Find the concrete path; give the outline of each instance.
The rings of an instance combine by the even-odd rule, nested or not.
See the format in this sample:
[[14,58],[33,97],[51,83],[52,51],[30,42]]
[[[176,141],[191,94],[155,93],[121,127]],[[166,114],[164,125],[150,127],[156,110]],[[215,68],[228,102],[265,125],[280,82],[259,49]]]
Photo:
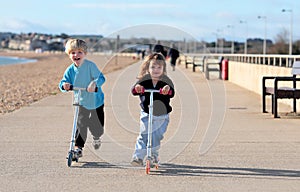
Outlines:
[[[32,105],[4,116],[0,116],[0,132],[2,143],[0,150],[1,157],[0,166],[0,191],[132,191],[281,191],[298,191],[300,187],[300,133],[299,118],[289,118],[273,119],[273,115],[261,113],[261,97],[229,82],[213,79],[207,81],[202,73],[179,66],[176,71],[168,71],[169,75],[175,83],[176,95],[172,102],[174,110],[171,114],[171,121],[161,147],[161,168],[151,171],[150,175],[146,175],[143,167],[135,168],[130,166],[130,162],[139,128],[139,99],[130,95],[130,88],[136,82],[135,75],[138,71],[139,63],[125,69],[106,75],[107,79],[104,89],[106,96],[105,106],[106,120],[102,146],[98,152],[91,147],[91,137],[89,136],[84,152],[84,157],[70,168],[66,164],[66,156],[68,151],[73,119],[72,102],[72,93],[60,94],[44,99]],[[285,106],[280,106],[281,110],[290,110]]]

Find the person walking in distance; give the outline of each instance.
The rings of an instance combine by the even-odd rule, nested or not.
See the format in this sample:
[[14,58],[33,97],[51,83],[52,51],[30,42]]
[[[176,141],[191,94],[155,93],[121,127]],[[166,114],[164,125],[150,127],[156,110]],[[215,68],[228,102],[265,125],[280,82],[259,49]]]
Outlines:
[[178,59],[180,55],[178,50],[175,48],[174,44],[172,44],[170,49],[168,53],[168,57],[170,58],[170,63],[172,67],[173,71],[175,71],[175,68],[177,60]]

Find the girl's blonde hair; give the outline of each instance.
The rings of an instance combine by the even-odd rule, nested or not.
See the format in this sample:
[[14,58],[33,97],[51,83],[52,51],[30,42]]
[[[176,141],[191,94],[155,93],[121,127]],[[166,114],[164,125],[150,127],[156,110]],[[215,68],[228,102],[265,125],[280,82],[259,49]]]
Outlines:
[[151,62],[155,62],[153,63],[156,64],[163,66],[163,75],[165,75],[167,74],[166,69],[166,64],[165,57],[160,53],[153,53],[149,55],[145,58],[145,59],[141,66],[140,65],[140,70],[138,75],[137,78],[140,79],[147,74],[149,74],[149,67]]
[[68,54],[70,54],[71,51],[76,50],[81,50],[85,53],[87,53],[87,50],[88,48],[85,41],[80,39],[68,39],[65,45],[65,52]]

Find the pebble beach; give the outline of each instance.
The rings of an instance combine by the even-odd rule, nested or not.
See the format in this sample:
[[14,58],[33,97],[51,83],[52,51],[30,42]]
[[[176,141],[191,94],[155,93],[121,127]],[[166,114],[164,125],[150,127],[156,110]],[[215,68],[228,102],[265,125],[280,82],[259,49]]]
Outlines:
[[[22,107],[30,104],[48,96],[60,93],[58,86],[59,81],[60,81],[65,70],[71,63],[71,61],[65,53],[55,53],[13,52],[0,52],[0,56],[8,56],[25,58],[38,60],[36,62],[21,64],[13,64],[0,66],[0,115],[6,114],[14,111]],[[106,74],[113,71],[121,69],[135,62],[132,56],[118,56],[117,58],[110,55],[96,54],[88,54],[87,59],[95,62],[103,73]]]

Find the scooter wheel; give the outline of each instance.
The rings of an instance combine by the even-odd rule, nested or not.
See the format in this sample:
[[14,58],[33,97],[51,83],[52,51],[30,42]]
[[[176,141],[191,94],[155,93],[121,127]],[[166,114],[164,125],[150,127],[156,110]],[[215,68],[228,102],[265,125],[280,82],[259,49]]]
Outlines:
[[146,174],[149,174],[150,172],[150,160],[146,160],[146,167],[145,168]]
[[70,167],[72,163],[73,157],[73,153],[71,152],[69,152],[67,160],[67,164],[69,168]]

